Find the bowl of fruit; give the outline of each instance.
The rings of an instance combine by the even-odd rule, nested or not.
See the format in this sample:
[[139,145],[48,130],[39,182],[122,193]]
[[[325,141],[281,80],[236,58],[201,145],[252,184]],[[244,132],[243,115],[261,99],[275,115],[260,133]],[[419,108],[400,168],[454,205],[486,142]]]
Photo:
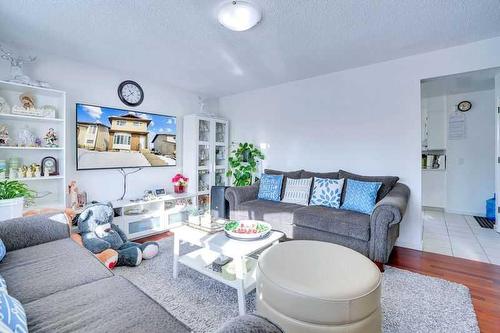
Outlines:
[[243,220],[239,221],[231,220],[226,222],[224,226],[224,230],[227,236],[234,239],[241,240],[254,240],[263,238],[267,236],[271,230],[271,225],[265,222],[253,220]]

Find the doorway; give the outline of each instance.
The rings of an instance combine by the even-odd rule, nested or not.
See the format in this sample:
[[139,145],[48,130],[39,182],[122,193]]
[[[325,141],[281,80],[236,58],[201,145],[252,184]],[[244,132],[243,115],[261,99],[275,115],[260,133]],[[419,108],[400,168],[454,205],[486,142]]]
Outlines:
[[[424,80],[421,83],[422,158],[421,163],[422,174],[423,248],[426,251],[490,263],[500,264],[500,234],[493,229],[499,224],[493,224],[498,210],[494,195],[499,192],[497,186],[499,162],[498,157],[500,135],[497,111],[500,87],[500,68],[483,70]],[[495,83],[496,75],[499,81]]]

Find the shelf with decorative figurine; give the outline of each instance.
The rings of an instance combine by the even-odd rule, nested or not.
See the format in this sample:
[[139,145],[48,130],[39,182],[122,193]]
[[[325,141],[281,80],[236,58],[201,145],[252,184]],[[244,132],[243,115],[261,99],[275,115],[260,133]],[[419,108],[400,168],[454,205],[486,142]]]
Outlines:
[[65,165],[65,134],[66,96],[65,92],[53,89],[14,82],[0,81],[0,164],[5,165],[5,169],[0,172],[0,179],[16,180],[28,183],[30,188],[35,191],[36,195],[33,206],[27,207],[28,210],[38,207],[49,207],[60,208],[66,206]]

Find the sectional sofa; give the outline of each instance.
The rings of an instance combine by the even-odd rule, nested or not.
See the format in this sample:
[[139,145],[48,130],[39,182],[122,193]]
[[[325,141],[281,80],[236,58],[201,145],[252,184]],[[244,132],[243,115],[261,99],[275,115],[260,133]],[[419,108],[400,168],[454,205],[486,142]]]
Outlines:
[[[377,194],[377,203],[371,215],[361,213],[353,211],[317,206],[304,206],[295,204],[262,200],[257,199],[259,184],[243,187],[231,187],[226,190],[225,196],[230,206],[230,217],[234,219],[254,219],[266,221],[271,224],[274,229],[284,232],[289,239],[316,240],[335,243],[354,249],[378,263],[386,263],[399,234],[399,226],[405,213],[410,194],[409,188],[405,185],[398,182],[398,177],[385,176],[379,177],[358,175],[342,170],[337,172],[319,173],[302,170],[288,172],[266,169],[265,174],[280,174],[284,176],[283,185],[287,178],[297,179],[314,177],[340,179],[340,178],[383,183]],[[285,184],[282,189],[282,198],[285,190]]]
[[127,279],[115,275],[103,265],[88,251],[70,239],[69,226],[63,214],[50,214],[24,218],[14,219],[0,222],[0,238],[5,244],[8,253],[0,263],[0,273],[6,281],[8,293],[22,303],[27,316],[29,332],[188,332],[192,331]]

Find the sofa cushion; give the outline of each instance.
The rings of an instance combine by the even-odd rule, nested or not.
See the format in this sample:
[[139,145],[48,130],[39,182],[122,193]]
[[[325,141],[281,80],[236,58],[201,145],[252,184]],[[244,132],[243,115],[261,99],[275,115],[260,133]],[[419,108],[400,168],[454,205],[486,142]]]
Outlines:
[[269,175],[263,174],[260,180],[258,195],[257,194],[258,199],[265,200],[276,201],[280,201],[281,195],[281,190],[283,186],[283,175]]
[[312,178],[295,179],[289,178],[286,181],[286,188],[285,193],[283,197],[282,202],[287,203],[292,203],[307,206],[309,202],[310,192],[311,188]]
[[0,271],[7,283],[9,293],[23,303],[23,304],[69,288],[112,276],[114,275],[87,250],[70,239],[59,240],[9,252],[5,258],[0,264]]
[[244,218],[260,220],[270,223],[274,229],[284,232],[287,236],[291,237],[293,220],[294,218],[293,213],[298,209],[304,207],[300,205],[288,203],[276,202],[256,199],[258,200],[253,200],[242,203],[239,207],[235,217],[239,219],[246,219]]
[[298,179],[302,178],[301,175],[303,171],[304,170],[290,171],[286,172],[277,170],[269,169],[265,169],[263,174],[274,175],[283,175],[283,185],[282,187],[280,199],[283,198],[286,188],[286,180],[287,178]]
[[344,184],[344,179],[314,178],[314,182],[313,191],[311,195],[310,205],[318,205],[333,208],[339,208],[341,199],[342,191]]
[[377,194],[381,185],[381,182],[369,182],[359,181],[351,179],[347,179],[344,202],[341,207],[343,209],[360,212],[360,213],[369,214],[373,212],[376,202]]
[[25,311],[22,304],[16,299],[10,295],[6,292],[0,292],[0,331],[7,333],[17,333],[28,332],[27,321]]
[[115,276],[65,290],[26,304],[25,305],[30,333],[39,332],[117,332],[190,332],[189,328],[174,317],[166,310],[129,281],[122,277]]
[[294,211],[294,224],[299,226],[306,227],[322,231],[338,234],[366,241],[368,241],[370,237],[370,217],[369,215],[347,210],[330,208],[321,206],[311,206],[307,207],[303,207]]
[[2,261],[6,254],[6,249],[5,245],[2,240],[1,238],[0,240],[0,261]]
[[[352,173],[343,170],[339,170],[339,178],[344,178],[368,182],[381,182],[382,184],[378,192],[377,197],[377,202],[384,198],[391,190],[399,180],[399,177],[393,176],[365,176]],[[342,198],[343,200],[345,196],[345,190]]]

